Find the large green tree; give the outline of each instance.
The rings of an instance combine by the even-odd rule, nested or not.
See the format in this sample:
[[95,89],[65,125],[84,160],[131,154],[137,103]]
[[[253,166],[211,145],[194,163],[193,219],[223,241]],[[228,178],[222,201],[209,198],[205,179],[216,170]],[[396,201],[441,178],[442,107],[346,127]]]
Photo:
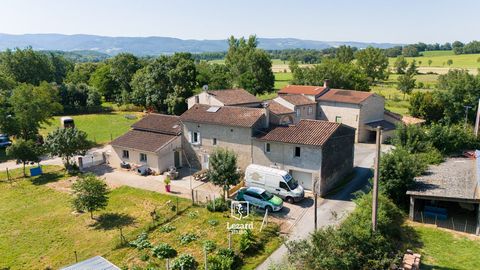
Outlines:
[[74,197],[72,203],[74,208],[78,211],[86,211],[90,212],[91,219],[93,219],[93,212],[100,209],[104,209],[108,204],[108,188],[105,182],[99,179],[93,174],[87,174],[78,178],[76,182],[72,185],[73,195]]
[[225,63],[229,71],[233,85],[233,86],[243,88],[255,95],[270,91],[273,89],[275,79],[271,69],[272,65],[270,57],[265,51],[257,48],[258,42],[256,36],[250,36],[247,41],[243,37],[238,39],[232,36],[229,38],[229,49],[225,59]]
[[396,73],[400,74],[404,74],[405,73],[408,66],[408,62],[406,60],[404,56],[397,56],[396,60],[395,61],[394,66],[396,70]]
[[414,78],[414,74],[408,72],[408,73],[398,76],[397,81],[397,89],[401,91],[403,94],[403,99],[405,99],[405,95],[407,94],[411,94],[411,93],[415,86],[416,79]]
[[178,53],[171,56],[160,56],[143,68],[137,71],[132,80],[131,85],[133,90],[131,97],[133,103],[148,108],[152,108],[160,112],[166,112],[170,114],[179,114],[185,111],[187,108],[185,100],[192,95],[192,92],[196,85],[196,69],[193,59],[189,53]]
[[54,67],[50,58],[46,54],[35,51],[30,47],[25,49],[16,49],[13,51],[9,49],[2,53],[0,53],[0,73],[4,73],[12,78],[16,81],[22,83],[27,83],[35,85],[39,85],[43,81],[51,82],[51,81],[55,80],[54,71]]
[[128,53],[120,53],[108,61],[110,68],[110,74],[111,78],[115,81],[119,88],[115,92],[115,98],[118,103],[128,103],[132,91],[130,83],[133,77],[137,70],[141,68],[140,62],[138,58],[132,54]]
[[90,77],[89,84],[97,89],[104,96],[106,100],[111,101],[115,101],[115,94],[119,87],[117,83],[113,78],[111,74],[111,70],[110,65],[106,63],[101,63],[95,71]]
[[364,91],[369,91],[369,80],[364,72],[359,67],[352,63],[343,63],[335,59],[325,59],[323,62],[312,67],[298,67],[293,61],[290,66],[293,74],[292,84],[309,85],[323,85],[324,79],[329,79],[329,84],[331,88],[350,89]]
[[14,130],[12,135],[16,135],[26,140],[32,139],[36,139],[41,124],[47,123],[54,114],[62,111],[62,107],[58,100],[59,100],[57,86],[44,82],[38,86],[34,86],[29,84],[20,84],[13,90],[11,95],[8,99],[8,103],[10,104],[12,114],[9,120],[14,121],[16,130]]
[[354,60],[354,49],[350,46],[342,45],[336,49],[335,58],[342,63],[349,63]]
[[66,169],[70,169],[71,165],[72,158],[77,155],[84,155],[91,146],[91,142],[89,142],[87,138],[87,134],[83,131],[79,130],[75,128],[59,128],[48,134],[45,143],[45,148],[47,153],[52,157],[57,156],[62,158],[64,162]]
[[240,176],[237,169],[237,158],[236,154],[232,151],[227,149],[221,148],[216,148],[209,158],[209,168],[207,174],[207,178],[214,184],[222,187],[223,191],[223,198],[225,198],[226,191],[230,185],[234,185],[237,184]]
[[26,172],[25,168],[27,163],[32,162],[40,162],[40,156],[42,152],[40,147],[35,142],[30,140],[26,141],[22,139],[17,139],[15,143],[7,148],[7,155],[22,162],[23,166],[23,176],[26,177]]
[[228,89],[232,87],[229,74],[228,69],[225,65],[215,63],[211,64],[205,61],[202,61],[196,65],[197,73],[197,87],[203,87],[204,85],[208,85],[208,89]]
[[358,64],[364,71],[371,80],[373,82],[374,82],[388,78],[388,59],[384,51],[378,48],[369,47],[362,50],[357,51],[355,56]]
[[97,68],[98,64],[90,62],[85,62],[87,63],[76,63],[73,69],[68,72],[66,77],[65,82],[74,84],[83,83],[89,83],[89,81],[92,75],[93,75]]

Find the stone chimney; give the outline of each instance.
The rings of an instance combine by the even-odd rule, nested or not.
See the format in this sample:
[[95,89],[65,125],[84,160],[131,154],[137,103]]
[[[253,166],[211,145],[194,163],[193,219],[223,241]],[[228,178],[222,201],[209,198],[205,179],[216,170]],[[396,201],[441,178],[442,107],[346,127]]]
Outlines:
[[262,104],[261,104],[264,111],[265,117],[265,119],[264,128],[268,128],[269,127],[270,115],[270,111],[268,107],[269,106],[268,102],[262,102]]
[[325,88],[329,88],[329,84],[330,80],[329,79],[325,79],[324,82],[323,87]]

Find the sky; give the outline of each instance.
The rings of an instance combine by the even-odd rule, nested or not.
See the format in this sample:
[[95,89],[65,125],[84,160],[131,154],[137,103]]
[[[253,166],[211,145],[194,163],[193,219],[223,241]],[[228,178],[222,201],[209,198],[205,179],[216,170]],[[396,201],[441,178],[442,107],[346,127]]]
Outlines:
[[327,41],[351,41],[374,42],[411,43],[420,41],[430,43],[436,42],[469,41],[480,38],[480,0],[309,0],[235,0],[178,0],[174,1],[150,0],[75,0],[0,0],[0,33],[17,34],[38,33],[85,34],[112,36],[163,36],[187,39],[224,39],[230,36],[246,36],[254,34],[260,37],[285,37]]

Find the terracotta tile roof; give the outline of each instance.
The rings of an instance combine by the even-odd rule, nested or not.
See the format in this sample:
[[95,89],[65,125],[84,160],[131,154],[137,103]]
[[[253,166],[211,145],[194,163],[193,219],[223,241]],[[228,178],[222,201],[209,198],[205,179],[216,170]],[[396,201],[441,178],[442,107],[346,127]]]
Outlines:
[[251,94],[247,91],[243,89],[227,89],[223,90],[209,90],[208,93],[212,95],[227,106],[254,103],[261,103],[261,101],[255,96]]
[[322,146],[335,132],[342,124],[338,123],[318,120],[312,120],[302,119],[296,125],[282,126],[276,126],[272,128],[266,133],[259,135],[257,139],[265,141],[273,141],[286,143],[318,146]]
[[142,130],[155,132],[173,135],[179,135],[181,132],[181,128],[179,116],[168,115],[152,113],[147,115],[137,122],[132,125],[132,128],[138,130]]
[[296,85],[288,85],[282,89],[277,93],[282,94],[297,94],[312,95],[316,95],[314,96],[321,94],[324,90],[329,89],[322,86],[316,86]]
[[268,103],[268,107],[271,113],[278,115],[287,114],[291,114],[295,112],[273,100],[270,100]]
[[278,98],[281,98],[292,104],[296,106],[307,105],[313,104],[317,103],[313,100],[303,95],[282,95]]
[[366,99],[375,94],[368,92],[358,91],[352,90],[330,89],[324,94],[318,98],[317,99],[317,100],[322,101],[328,101],[345,103],[358,104],[362,103]]
[[[196,104],[180,116],[181,121],[186,122],[190,122],[214,124],[229,126],[252,127],[264,114],[264,110],[260,108],[237,107],[231,106],[222,106],[218,107],[214,106],[200,104]],[[212,112],[208,112],[209,108]]]
[[164,134],[146,131],[136,130],[130,130],[125,134],[117,138],[111,142],[111,145],[121,147],[139,150],[142,151],[155,152],[174,139],[179,136],[174,135]]
[[405,124],[410,125],[415,125],[424,123],[426,121],[422,119],[410,116],[398,114],[390,111],[385,110],[384,114],[393,118],[399,121],[401,121]]

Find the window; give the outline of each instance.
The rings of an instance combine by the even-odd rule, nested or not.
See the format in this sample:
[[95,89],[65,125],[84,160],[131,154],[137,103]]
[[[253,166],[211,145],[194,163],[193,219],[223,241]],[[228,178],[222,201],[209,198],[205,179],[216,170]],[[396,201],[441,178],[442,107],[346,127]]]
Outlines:
[[129,157],[129,151],[127,150],[123,150],[122,157],[123,158],[128,159]]
[[265,143],[265,151],[266,153],[270,153],[270,143]]
[[200,133],[198,132],[192,132],[191,139],[191,143],[196,144],[200,144]]
[[301,112],[300,108],[297,108],[296,111],[296,116],[299,117],[301,116]]
[[195,103],[198,104],[199,102],[199,97],[197,94],[195,97]]
[[340,116],[336,116],[335,121],[335,122],[340,123],[342,122],[342,117]]
[[294,157],[300,157],[301,153],[301,151],[300,147],[295,147],[294,153]]
[[290,191],[289,187],[288,186],[285,182],[280,182],[280,188],[284,189],[285,190]]
[[143,153],[140,153],[140,162],[147,162],[147,154]]
[[215,138],[213,138],[212,143],[213,145],[217,145],[217,139]]
[[308,108],[308,115],[312,115],[313,113],[313,109],[310,105]]

